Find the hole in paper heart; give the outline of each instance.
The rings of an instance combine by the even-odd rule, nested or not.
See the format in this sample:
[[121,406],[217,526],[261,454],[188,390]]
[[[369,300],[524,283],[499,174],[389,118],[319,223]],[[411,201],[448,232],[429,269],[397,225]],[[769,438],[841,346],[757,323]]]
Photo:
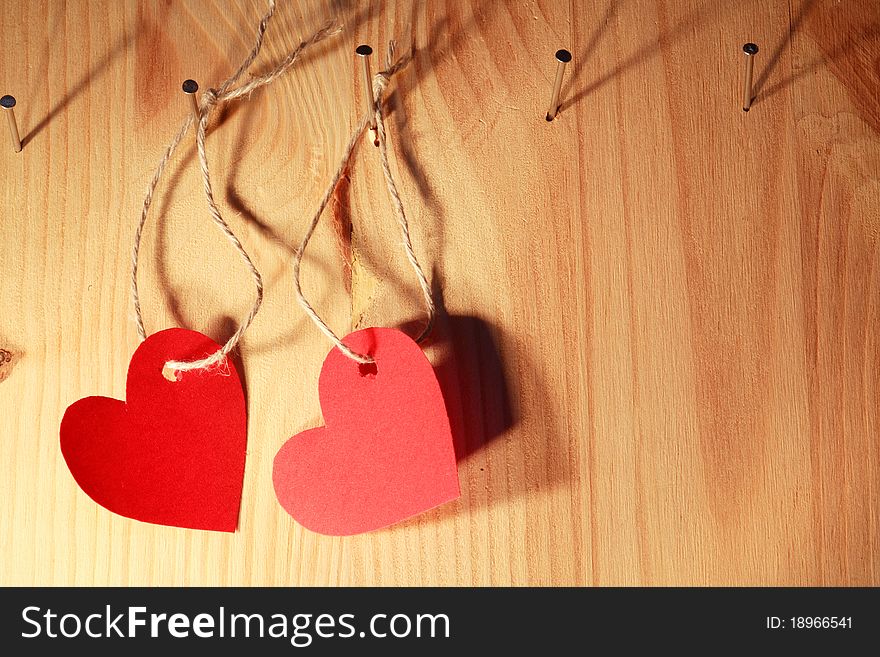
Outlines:
[[369,363],[360,363],[358,367],[359,367],[359,372],[362,377],[371,378],[375,378],[377,371],[377,366],[375,362],[371,362]]
[[162,376],[167,380],[171,382],[178,382],[180,379],[180,372],[174,369],[170,368],[167,365],[162,367]]

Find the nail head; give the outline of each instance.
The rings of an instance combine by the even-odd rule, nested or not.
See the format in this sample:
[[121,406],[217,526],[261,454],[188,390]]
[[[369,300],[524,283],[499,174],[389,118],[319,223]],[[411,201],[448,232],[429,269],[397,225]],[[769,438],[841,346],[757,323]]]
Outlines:
[[4,95],[0,100],[0,106],[7,109],[12,108],[16,105],[16,100],[13,96],[9,95]]
[[355,51],[357,55],[364,56],[368,56],[372,54],[373,50],[369,45],[363,44],[357,47]]
[[558,62],[567,63],[571,61],[572,57],[571,53],[565,49],[561,49],[556,51],[555,56]]
[[743,52],[749,55],[754,55],[758,53],[759,49],[757,45],[753,43],[746,43],[743,47]]
[[191,79],[188,79],[183,82],[182,87],[183,91],[188,94],[192,94],[198,92],[199,86],[197,82]]

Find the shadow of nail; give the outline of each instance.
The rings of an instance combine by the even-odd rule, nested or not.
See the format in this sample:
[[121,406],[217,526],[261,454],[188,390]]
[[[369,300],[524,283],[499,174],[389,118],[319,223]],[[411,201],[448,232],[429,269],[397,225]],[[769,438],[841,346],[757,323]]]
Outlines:
[[49,111],[21,140],[23,147],[30,143],[41,132],[80,95],[109,68],[111,64],[129,50],[139,37],[140,29],[140,22],[133,29],[125,31],[119,40],[89,71],[70,87],[64,95]]
[[594,30],[588,39],[584,47],[573,59],[571,74],[562,88],[562,97],[567,97],[572,89],[577,86],[588,69],[587,64],[607,31],[608,25],[614,18],[619,4],[619,0],[609,0],[605,7],[602,18],[597,22]]
[[[572,96],[563,100],[560,105],[559,112],[563,112],[616,78],[620,75],[641,64],[657,55],[663,47],[668,47],[690,31],[694,30],[708,19],[711,3],[693,10],[683,19],[670,29],[663,32],[655,39],[639,48],[631,55],[625,58],[610,70],[593,81]],[[610,21],[615,14],[617,8],[606,8],[606,21]],[[578,78],[583,63],[576,62]],[[586,49],[587,57],[592,50],[588,44]]]
[[[801,29],[804,21],[816,7],[816,0],[805,0],[799,8],[796,15],[789,20],[790,28],[779,41],[770,55],[766,58],[766,62],[752,88],[753,97],[752,103],[756,105],[759,97],[767,98],[784,88],[794,80],[796,76],[791,76],[786,80],[775,84],[762,94],[762,90],[767,82],[771,74],[776,67],[783,53],[794,37]],[[804,73],[799,72],[798,77]]]

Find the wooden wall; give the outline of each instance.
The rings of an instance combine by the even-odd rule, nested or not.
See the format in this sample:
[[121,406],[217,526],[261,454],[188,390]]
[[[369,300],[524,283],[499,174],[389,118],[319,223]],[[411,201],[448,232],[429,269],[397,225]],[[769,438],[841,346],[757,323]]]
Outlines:
[[[58,450],[58,426],[65,407],[87,394],[124,397],[127,362],[138,343],[129,291],[130,248],[145,188],[164,146],[189,108],[179,86],[189,76],[210,87],[228,75],[247,52],[264,5],[261,0],[0,2],[0,93],[13,93],[25,150],[14,154],[0,126],[0,344],[14,359],[0,366],[0,583],[152,585],[453,585],[877,585],[880,581],[880,337],[880,6],[873,0],[678,0],[345,2],[282,1],[256,68],[263,71],[333,14],[345,31],[310,53],[288,76],[231,109],[212,127],[207,146],[221,208],[266,278],[266,303],[239,347],[251,420],[239,531],[230,535],[147,525],[112,515],[79,491]],[[392,81],[388,103],[393,165],[411,221],[416,252],[429,269],[444,311],[426,351],[438,370],[456,435],[462,499],[388,530],[351,538],[323,538],[299,527],[276,502],[271,483],[272,458],[290,435],[322,423],[316,381],[329,344],[295,303],[291,256],[362,110],[353,47],[366,41],[380,54],[390,38],[415,47],[415,61]],[[404,259],[374,148],[363,145],[303,264],[304,289],[334,329],[402,325],[424,318],[417,285]],[[141,296],[148,333],[180,325],[225,341],[254,295],[249,275],[207,214],[190,141],[161,186],[144,238]],[[544,121],[558,47],[573,52],[557,121]],[[748,115],[739,109],[744,42],[758,42],[755,103]]]

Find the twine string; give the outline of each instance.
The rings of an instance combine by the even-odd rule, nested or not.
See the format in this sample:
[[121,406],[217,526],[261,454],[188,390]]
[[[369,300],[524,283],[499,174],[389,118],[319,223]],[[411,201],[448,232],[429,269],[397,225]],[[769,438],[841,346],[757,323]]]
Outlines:
[[375,362],[370,355],[357,353],[346,345],[324,321],[305,297],[302,290],[300,271],[303,255],[325,209],[346,169],[358,142],[373,119],[376,124],[380,160],[389,196],[400,230],[402,241],[407,258],[418,279],[426,307],[427,322],[416,342],[422,342],[430,332],[434,324],[436,309],[430,285],[413,249],[408,222],[401,197],[391,171],[388,152],[388,140],[384,122],[383,99],[384,93],[392,77],[409,63],[412,54],[407,54],[394,62],[394,41],[389,43],[385,70],[378,72],[373,79],[374,106],[358,123],[346,146],[339,165],[321,199],[318,207],[311,219],[301,243],[294,256],[293,265],[294,286],[298,301],[319,330],[325,334],[344,355],[361,364]]
[[[341,31],[334,20],[329,21],[307,39],[298,44],[275,68],[260,76],[253,76],[245,83],[235,86],[253,63],[261,50],[266,30],[276,8],[276,0],[269,0],[267,9],[258,26],[253,47],[235,72],[217,88],[210,88],[203,93],[199,102],[198,122],[196,126],[196,140],[199,164],[205,196],[211,218],[239,254],[252,277],[256,291],[254,303],[236,331],[218,351],[202,359],[191,361],[167,361],[166,367],[179,371],[225,366],[227,354],[236,347],[258,312],[263,300],[263,284],[261,275],[239,240],[223,217],[215,201],[205,143],[208,124],[214,111],[226,103],[249,95],[258,88],[270,84],[290,69],[306,49]],[[189,113],[163,154],[148,186],[140,218],[136,229],[132,254],[131,289],[138,335],[143,341],[146,337],[138,291],[137,275],[142,234],[156,189],[169,162],[195,120]]]

